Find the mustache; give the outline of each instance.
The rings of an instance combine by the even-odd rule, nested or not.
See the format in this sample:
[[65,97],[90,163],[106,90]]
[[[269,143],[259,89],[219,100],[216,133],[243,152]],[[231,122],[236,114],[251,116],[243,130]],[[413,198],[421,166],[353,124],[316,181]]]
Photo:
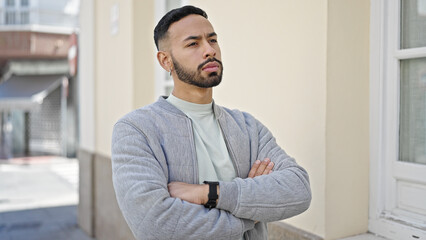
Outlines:
[[205,61],[199,65],[197,69],[200,70],[201,70],[203,66],[210,62],[214,62],[216,61],[221,67],[222,68],[223,68],[222,63],[221,61],[213,57],[214,58],[210,58]]

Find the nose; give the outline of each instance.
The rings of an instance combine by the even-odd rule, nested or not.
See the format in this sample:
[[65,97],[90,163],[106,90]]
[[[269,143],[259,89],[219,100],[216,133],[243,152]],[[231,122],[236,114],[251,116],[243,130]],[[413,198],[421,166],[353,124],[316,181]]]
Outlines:
[[206,42],[203,56],[204,56],[205,59],[215,57],[216,55],[216,49],[207,42]]

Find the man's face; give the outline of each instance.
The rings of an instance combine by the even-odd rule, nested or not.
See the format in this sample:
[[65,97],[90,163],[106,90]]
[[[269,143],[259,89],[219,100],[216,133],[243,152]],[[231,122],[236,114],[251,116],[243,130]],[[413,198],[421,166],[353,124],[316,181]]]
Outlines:
[[223,69],[221,61],[221,55],[220,48],[217,41],[217,36],[212,26],[208,20],[201,16],[197,15],[190,15],[172,24],[169,28],[168,33],[169,49],[173,63],[173,67],[177,75],[180,80],[189,84],[204,88],[208,88],[216,86],[221,82]]

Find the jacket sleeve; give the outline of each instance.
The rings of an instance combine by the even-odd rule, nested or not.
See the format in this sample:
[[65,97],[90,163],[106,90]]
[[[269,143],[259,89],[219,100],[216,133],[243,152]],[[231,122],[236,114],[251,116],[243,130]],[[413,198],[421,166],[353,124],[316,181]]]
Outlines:
[[167,169],[163,169],[161,165],[154,156],[147,139],[143,132],[131,124],[123,121],[117,123],[114,127],[112,141],[112,177],[118,203],[123,215],[134,235],[138,239],[240,239],[244,232],[253,228],[255,223],[251,220],[239,219],[226,211],[217,209],[208,210],[203,206],[194,204],[170,197],[167,186]]
[[299,214],[308,209],[311,201],[311,193],[308,174],[303,168],[296,163],[294,159],[287,155],[283,149],[277,144],[275,139],[269,130],[257,120],[247,114],[249,119],[249,131],[257,131],[251,134],[258,142],[257,147],[257,159],[263,159],[267,157],[275,164],[272,174],[245,179],[237,178],[230,182],[220,182],[220,194],[217,208],[228,211],[238,218],[250,219],[257,221],[270,222],[285,219]]

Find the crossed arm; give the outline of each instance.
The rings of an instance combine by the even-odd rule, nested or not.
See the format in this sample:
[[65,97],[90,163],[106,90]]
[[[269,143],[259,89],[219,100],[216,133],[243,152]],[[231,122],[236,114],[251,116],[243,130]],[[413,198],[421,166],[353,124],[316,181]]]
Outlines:
[[202,206],[207,196],[207,188],[204,192],[199,189],[194,191],[195,200],[191,197],[184,197],[193,191],[195,185],[189,185],[188,191],[177,183],[167,184],[167,171],[162,167],[168,165],[163,159],[154,157],[153,149],[159,146],[150,145],[145,134],[131,123],[123,121],[115,124],[112,145],[112,159],[113,181],[119,206],[130,228],[137,239],[198,239],[239,239],[244,232],[254,228],[257,221],[274,221],[290,217],[306,210],[310,202],[310,192],[308,176],[305,170],[296,164],[276,143],[269,131],[265,128],[259,129],[259,137],[263,143],[259,145],[257,152],[258,159],[269,157],[274,163],[272,172],[258,161],[259,165],[254,164],[250,172],[249,177],[245,179],[237,178],[230,182],[220,182],[220,194],[217,208],[209,210]]
[[[190,184],[182,182],[172,182],[168,184],[168,190],[171,197],[180,199],[192,203],[202,205],[206,204],[208,200],[209,186],[206,184]],[[252,178],[263,175],[267,175],[273,172],[274,163],[268,158],[266,158],[262,161],[256,160],[251,169],[248,175],[248,178]],[[220,188],[221,187],[217,186],[217,193],[220,198]]]

